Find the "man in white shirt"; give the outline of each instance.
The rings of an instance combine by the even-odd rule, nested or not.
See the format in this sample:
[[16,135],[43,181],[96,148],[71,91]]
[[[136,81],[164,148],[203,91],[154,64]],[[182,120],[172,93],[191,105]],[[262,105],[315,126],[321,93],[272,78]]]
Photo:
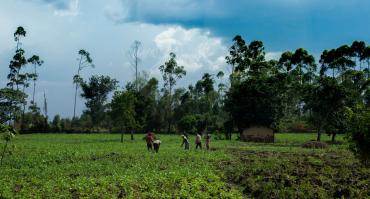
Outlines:
[[154,150],[157,154],[158,153],[161,142],[160,140],[155,140],[154,142],[153,140],[153,144]]
[[196,135],[195,144],[196,144],[196,148],[197,150],[199,146],[200,149],[202,149],[201,136],[199,133]]

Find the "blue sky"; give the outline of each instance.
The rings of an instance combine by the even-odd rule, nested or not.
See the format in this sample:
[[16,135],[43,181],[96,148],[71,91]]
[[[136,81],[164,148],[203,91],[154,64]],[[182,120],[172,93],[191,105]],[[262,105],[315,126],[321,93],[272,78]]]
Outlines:
[[[22,43],[28,57],[38,53],[46,62],[40,69],[39,87],[37,91],[37,99],[40,105],[44,90],[49,98],[49,111],[51,116],[59,113],[63,116],[71,116],[73,109],[73,91],[72,78],[77,69],[76,62],[78,49],[84,48],[89,51],[97,68],[84,70],[82,76],[86,78],[94,74],[109,75],[119,80],[122,86],[133,79],[133,72],[127,52],[134,40],[141,40],[142,44],[140,69],[160,79],[158,68],[166,59],[169,52],[176,52],[179,63],[185,67],[189,74],[179,82],[180,86],[187,85],[199,79],[204,72],[215,73],[220,70],[228,70],[224,58],[234,36],[240,33],[247,41],[256,40],[263,40],[268,58],[276,58],[284,51],[304,47],[317,57],[323,49],[335,48],[343,44],[348,44],[355,40],[363,40],[370,43],[370,0],[260,0],[256,1],[242,0],[98,0],[2,0],[0,7],[0,85],[5,86],[9,62],[14,51],[15,45],[12,36],[17,26],[23,25],[29,33]],[[79,114],[84,109],[83,100],[79,98],[78,107]]]

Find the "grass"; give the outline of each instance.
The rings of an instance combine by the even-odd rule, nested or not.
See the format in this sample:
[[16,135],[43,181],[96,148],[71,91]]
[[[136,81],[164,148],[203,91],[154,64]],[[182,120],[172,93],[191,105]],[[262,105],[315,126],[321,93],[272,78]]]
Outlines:
[[[212,150],[195,151],[193,142],[195,138],[191,138],[191,151],[185,151],[180,148],[181,140],[180,136],[160,135],[162,145],[158,154],[148,152],[142,135],[137,135],[133,142],[127,137],[123,144],[119,142],[121,136],[112,134],[87,134],[83,135],[69,134],[34,134],[17,136],[13,143],[15,145],[7,155],[0,170],[0,197],[7,198],[129,198],[244,198],[248,197],[265,198],[304,197],[315,196],[322,198],[341,196],[362,198],[370,197],[369,188],[370,170],[362,166],[347,149],[346,144],[338,145],[332,145],[326,149],[305,149],[300,146],[303,142],[316,138],[314,134],[276,134],[276,143],[270,144],[245,143],[237,141],[212,140],[211,144]],[[343,140],[343,136],[338,136],[338,140]],[[331,139],[323,134],[324,139]]]

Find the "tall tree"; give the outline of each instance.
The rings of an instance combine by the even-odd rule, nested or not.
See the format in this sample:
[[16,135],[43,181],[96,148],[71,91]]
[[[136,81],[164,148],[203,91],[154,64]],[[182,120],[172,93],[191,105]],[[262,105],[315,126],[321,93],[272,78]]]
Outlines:
[[280,58],[277,64],[279,74],[284,82],[285,91],[281,93],[284,102],[283,103],[285,115],[284,120],[291,121],[302,116],[302,108],[303,92],[306,88],[307,84],[311,84],[314,80],[316,69],[316,65],[314,57],[308,53],[305,49],[300,48],[292,52],[288,51],[283,53]]
[[[14,34],[14,39],[16,43],[16,49],[15,54],[10,62],[9,67],[10,71],[7,77],[9,81],[7,84],[7,86],[12,88],[13,91],[15,86],[16,90],[17,91],[21,91],[20,90],[20,86],[24,85],[23,86],[23,88],[22,92],[24,93],[26,87],[28,87],[28,82],[27,82],[30,76],[28,73],[21,73],[21,69],[25,67],[27,64],[27,60],[25,57],[25,52],[21,47],[20,49],[21,42],[21,38],[26,36],[26,32],[24,28],[20,26],[21,27],[18,27]],[[15,114],[12,116],[8,116],[11,118],[16,119],[17,111],[16,113],[17,109],[13,110],[15,111],[10,112],[10,114]],[[23,104],[22,125],[23,123],[23,119],[26,102],[24,102]],[[13,95],[18,96],[17,92]],[[9,98],[12,99],[16,99],[14,98]]]
[[362,60],[367,63],[367,68],[365,69],[367,76],[368,80],[370,77],[370,46],[367,46],[364,50],[363,54],[361,58],[361,60]]
[[87,100],[85,104],[88,109],[86,113],[90,115],[94,126],[99,126],[100,122],[104,119],[107,106],[106,102],[107,100],[108,94],[115,90],[117,87],[118,81],[107,76],[92,76],[89,80],[89,82],[81,81],[81,85],[83,93],[80,95]]
[[176,61],[176,55],[173,53],[169,53],[170,58],[169,60],[165,62],[165,64],[160,66],[159,68],[162,74],[162,75],[164,82],[164,88],[168,94],[169,98],[168,103],[168,111],[166,111],[168,124],[168,128],[167,132],[169,133],[171,131],[172,115],[172,92],[173,88],[176,84],[176,81],[186,75],[186,72],[183,66],[179,66]]
[[355,60],[357,66],[357,62],[359,62],[359,70],[362,70],[362,62],[364,61],[363,59],[364,51],[366,47],[366,46],[365,42],[361,41],[354,41],[351,46],[352,54],[357,60]]
[[247,67],[245,66],[247,63],[246,57],[245,55],[248,50],[248,48],[245,41],[244,40],[240,35],[238,35],[233,38],[233,40],[234,44],[230,47],[229,52],[229,54],[226,58],[228,64],[231,64],[232,68],[231,75],[231,82],[232,80],[232,79],[236,70],[242,70]]
[[73,118],[77,117],[76,116],[76,104],[78,88],[82,80],[80,76],[80,73],[84,68],[89,67],[94,67],[93,61],[91,57],[90,58],[90,53],[83,49],[81,49],[78,53],[79,56],[78,61],[78,68],[77,73],[73,78],[73,83],[75,84],[75,88],[74,105]]
[[35,55],[32,56],[32,57],[28,59],[28,63],[31,63],[32,64],[34,68],[32,69],[34,70],[32,75],[31,77],[33,81],[33,86],[32,103],[36,104],[35,103],[35,97],[36,85],[36,81],[38,78],[37,67],[39,67],[44,63],[40,58],[39,56]]
[[279,66],[281,70],[289,75],[293,75],[299,79],[299,84],[302,84],[305,76],[306,76],[308,81],[312,80],[312,76],[313,74],[316,70],[316,65],[314,57],[308,53],[305,49],[301,48],[299,48],[293,53],[289,51],[283,53],[279,61]]
[[131,60],[130,59],[131,63],[135,71],[135,86],[137,93],[139,89],[138,86],[138,66],[141,61],[140,56],[141,45],[142,45],[140,41],[135,40],[131,46],[129,53]]
[[21,42],[21,38],[26,36],[26,32],[24,28],[20,26],[20,28],[19,26],[14,34],[14,39],[16,43],[16,49],[15,54],[10,62],[9,66],[10,70],[8,77],[9,81],[7,85],[14,89],[14,86],[16,86],[16,89],[19,90],[19,85],[21,85],[25,84],[25,80],[28,76],[25,74],[21,74],[20,72],[22,68],[22,67],[26,66],[27,62],[27,61],[25,57],[25,52],[21,47],[20,49]]

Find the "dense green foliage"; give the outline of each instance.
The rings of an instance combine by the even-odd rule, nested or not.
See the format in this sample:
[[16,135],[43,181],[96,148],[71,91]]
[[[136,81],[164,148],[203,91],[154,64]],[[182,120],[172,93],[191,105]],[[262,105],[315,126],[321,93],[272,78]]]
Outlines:
[[82,92],[81,96],[87,100],[85,104],[87,108],[86,114],[91,116],[91,119],[94,127],[99,125],[101,121],[104,121],[106,115],[107,103],[108,94],[115,90],[117,86],[118,80],[112,79],[108,76],[92,76],[88,82],[82,81],[80,83],[83,92]]
[[350,149],[355,152],[356,155],[360,157],[360,158],[366,165],[370,165],[370,111],[368,107],[358,106],[355,109],[351,110],[352,109],[347,109],[346,111],[346,115],[349,121],[348,129],[347,129],[349,133],[349,139],[351,142]]

